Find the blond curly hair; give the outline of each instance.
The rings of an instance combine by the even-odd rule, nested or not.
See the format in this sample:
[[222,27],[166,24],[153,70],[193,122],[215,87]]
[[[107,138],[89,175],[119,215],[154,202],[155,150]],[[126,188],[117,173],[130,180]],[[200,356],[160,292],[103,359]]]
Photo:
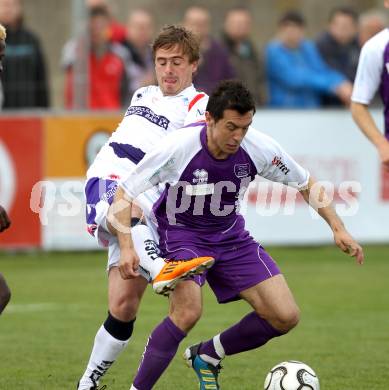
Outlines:
[[4,26],[0,24],[0,40],[5,40],[6,38],[6,30]]

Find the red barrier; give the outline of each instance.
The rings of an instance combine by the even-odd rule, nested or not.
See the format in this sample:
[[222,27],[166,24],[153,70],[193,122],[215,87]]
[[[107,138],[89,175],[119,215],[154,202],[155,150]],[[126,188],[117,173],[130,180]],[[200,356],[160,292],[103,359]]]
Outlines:
[[43,137],[42,120],[38,118],[11,118],[5,117],[0,119],[0,202],[6,209],[10,216],[12,224],[8,230],[0,234],[0,248],[28,248],[41,246],[41,233],[39,217],[30,210],[30,197],[32,186],[43,178]]

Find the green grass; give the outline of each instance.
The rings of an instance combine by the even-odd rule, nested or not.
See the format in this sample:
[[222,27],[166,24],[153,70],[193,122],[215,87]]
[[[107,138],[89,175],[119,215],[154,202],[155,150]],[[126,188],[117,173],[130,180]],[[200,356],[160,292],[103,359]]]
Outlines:
[[[366,264],[360,267],[334,248],[270,248],[269,251],[279,264],[285,275],[302,311],[301,323],[290,334],[270,342],[264,348],[226,358],[221,376],[222,389],[261,390],[267,370],[280,361],[291,359],[304,361],[315,369],[320,378],[322,390],[389,390],[389,246],[372,246],[366,248]],[[73,389],[87,362],[95,333],[106,315],[106,295],[105,254],[100,253],[72,253],[0,254],[0,270],[5,276],[12,290],[12,301],[0,318],[0,390],[35,389]],[[249,311],[248,306],[242,302],[218,306],[209,288],[204,288],[204,316],[180,347],[178,355],[158,383],[155,389],[198,389],[194,373],[184,366],[180,356],[187,345],[210,337],[238,320]],[[131,343],[103,380],[108,390],[129,389],[148,335],[152,329],[166,314],[167,300],[148,291],[142,304]]]

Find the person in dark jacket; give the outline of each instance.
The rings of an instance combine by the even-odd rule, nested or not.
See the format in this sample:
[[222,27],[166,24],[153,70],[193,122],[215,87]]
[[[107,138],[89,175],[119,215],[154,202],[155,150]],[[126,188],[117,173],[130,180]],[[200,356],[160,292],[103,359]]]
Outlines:
[[215,87],[221,80],[231,79],[236,77],[236,72],[231,63],[227,51],[223,45],[210,36],[211,16],[209,10],[205,7],[195,5],[186,9],[183,20],[183,25],[189,30],[195,33],[200,42],[201,57],[198,69],[193,80],[194,86],[198,89],[210,95]]
[[49,95],[47,81],[46,65],[39,40],[34,34],[24,27],[22,11],[20,0],[0,0],[0,21],[7,30],[7,55],[3,62],[4,69],[2,78],[4,97],[3,109],[38,108],[47,108],[49,105]]
[[225,17],[222,37],[222,41],[228,51],[231,62],[237,73],[237,77],[241,80],[253,95],[256,105],[260,105],[264,103],[263,97],[265,88],[264,65],[250,37],[252,26],[252,17],[249,9],[243,6],[236,6],[228,10]]
[[[322,57],[329,67],[336,70],[346,77],[350,82],[354,81],[356,73],[360,49],[358,41],[358,14],[352,8],[346,7],[339,7],[332,10],[330,14],[328,28],[317,37],[316,41],[316,45]],[[327,106],[341,106],[342,102],[337,98],[332,96],[323,98],[323,104]]]

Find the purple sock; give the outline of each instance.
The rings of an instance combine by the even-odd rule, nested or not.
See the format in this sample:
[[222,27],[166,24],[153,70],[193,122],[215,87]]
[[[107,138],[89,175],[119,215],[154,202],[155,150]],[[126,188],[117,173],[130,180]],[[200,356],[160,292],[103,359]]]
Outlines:
[[139,390],[147,390],[151,389],[168,366],[175,355],[178,348],[179,344],[186,335],[183,331],[176,326],[169,317],[166,317],[152,332],[149,338],[139,367],[135,378],[133,382],[134,386]]
[[[283,334],[274,328],[265,320],[260,317],[254,312],[252,312],[244,317],[240,322],[234,325],[220,334],[220,341],[224,349],[226,355],[231,355],[257,348],[263,345],[272,338],[282,335]],[[212,338],[201,345],[199,352],[201,354],[205,354],[213,358],[218,359],[222,358],[217,354]]]

